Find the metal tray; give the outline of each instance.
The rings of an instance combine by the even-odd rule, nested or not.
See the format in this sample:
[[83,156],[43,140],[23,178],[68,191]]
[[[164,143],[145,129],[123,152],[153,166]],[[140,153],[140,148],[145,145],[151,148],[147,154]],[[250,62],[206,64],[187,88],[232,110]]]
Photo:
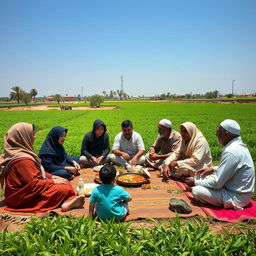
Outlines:
[[[117,184],[128,187],[137,187],[141,186],[141,185],[149,182],[149,181],[143,174],[139,173],[138,173],[128,172],[130,173],[125,173],[118,175],[116,180]],[[134,175],[142,177],[146,180],[142,182],[135,182],[137,183],[129,182],[130,183],[120,181],[118,178],[123,176],[127,176],[125,175]]]

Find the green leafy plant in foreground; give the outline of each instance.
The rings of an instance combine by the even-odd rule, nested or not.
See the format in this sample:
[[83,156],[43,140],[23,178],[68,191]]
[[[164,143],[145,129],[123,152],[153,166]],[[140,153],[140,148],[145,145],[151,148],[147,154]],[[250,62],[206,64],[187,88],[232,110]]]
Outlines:
[[215,235],[210,232],[207,225],[201,221],[188,223],[183,222],[178,218],[175,220],[170,220],[167,226],[155,221],[153,228],[141,227],[132,227],[129,223],[97,222],[91,219],[80,218],[76,219],[60,216],[53,219],[47,217],[43,219],[34,218],[27,225],[24,232],[19,232],[11,233],[5,230],[1,233],[0,240],[0,255],[21,255],[25,256],[32,255],[115,255],[183,255],[254,255],[256,252],[255,246],[256,238],[256,231],[243,226],[244,232],[235,235],[229,232],[219,235]]

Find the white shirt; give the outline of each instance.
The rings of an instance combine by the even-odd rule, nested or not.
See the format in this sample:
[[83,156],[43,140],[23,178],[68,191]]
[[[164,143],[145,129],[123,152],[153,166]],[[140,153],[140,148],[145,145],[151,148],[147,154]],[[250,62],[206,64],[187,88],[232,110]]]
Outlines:
[[119,150],[123,152],[127,153],[132,157],[137,154],[139,150],[145,150],[144,144],[142,138],[140,134],[134,131],[132,132],[132,136],[129,141],[125,138],[122,132],[116,135],[112,149],[113,150]]
[[242,201],[246,200],[248,196],[250,198],[254,190],[255,178],[255,173],[254,164],[250,153],[245,144],[242,143],[241,136],[233,139],[227,144],[223,148],[221,158],[220,165],[214,168],[214,173],[203,178],[195,178],[195,185],[198,185],[214,189],[218,189],[225,188],[225,192],[223,192],[223,200],[233,201],[231,203],[237,208],[241,208]]

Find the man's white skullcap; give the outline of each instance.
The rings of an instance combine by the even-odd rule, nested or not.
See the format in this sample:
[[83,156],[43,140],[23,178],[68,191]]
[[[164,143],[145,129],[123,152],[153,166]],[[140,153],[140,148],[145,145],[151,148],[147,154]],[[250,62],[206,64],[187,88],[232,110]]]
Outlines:
[[224,121],[220,123],[220,127],[221,126],[227,131],[234,135],[240,135],[240,126],[235,120],[228,119],[224,120]]
[[172,128],[172,124],[170,120],[166,119],[162,119],[159,123],[161,125],[171,129]]

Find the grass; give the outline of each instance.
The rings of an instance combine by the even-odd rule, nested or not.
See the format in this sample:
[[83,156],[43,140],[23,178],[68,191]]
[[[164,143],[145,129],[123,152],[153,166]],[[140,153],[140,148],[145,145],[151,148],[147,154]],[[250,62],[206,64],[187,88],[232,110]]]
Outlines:
[[154,220],[155,225],[149,228],[145,227],[133,227],[128,223],[123,223],[115,224],[111,222],[103,223],[99,223],[94,220],[82,218],[75,219],[59,216],[52,219],[49,216],[43,219],[35,218],[30,221],[26,226],[24,232],[15,232],[11,233],[6,230],[0,233],[0,255],[21,255],[25,256],[36,255],[72,255],[76,256],[83,255],[142,255],[194,255],[198,256],[203,255],[255,255],[256,251],[255,245],[256,241],[256,230],[240,224],[241,233],[235,234],[228,232],[215,235],[210,232],[207,224],[202,221],[196,221],[184,223],[179,218],[170,220],[165,226]]
[[225,101],[236,101],[241,102],[252,101],[256,101],[256,97],[248,97],[228,98],[222,97],[224,98],[215,98],[211,99],[199,98],[191,99],[193,98],[189,99],[172,99],[170,100],[183,101],[203,101],[210,102],[215,101],[216,103],[216,101],[220,102]]
[[[38,130],[37,139],[35,143],[35,150],[38,152],[42,143],[50,129],[56,125],[61,125],[69,129],[68,136],[65,145],[66,150],[72,155],[79,155],[82,140],[85,133],[92,129],[92,124],[95,119],[101,119],[106,123],[111,143],[113,143],[114,137],[120,130],[120,124],[125,119],[131,119],[134,125],[134,129],[142,135],[147,151],[154,141],[157,135],[157,125],[160,119],[165,118],[172,120],[174,129],[179,130],[179,125],[186,121],[193,121],[203,133],[208,141],[211,148],[214,161],[218,161],[221,153],[221,148],[218,144],[215,134],[216,126],[223,120],[227,118],[234,119],[240,123],[242,130],[242,138],[247,145],[253,157],[254,161],[256,160],[256,144],[255,140],[256,128],[256,105],[252,104],[238,104],[232,105],[226,104],[192,103],[194,104],[184,103],[170,103],[166,102],[160,103],[147,102],[131,103],[117,103],[120,109],[101,111],[80,110],[72,111],[60,111],[56,110],[48,111],[0,111],[1,122],[0,129],[0,140],[3,140],[4,135],[11,125],[17,122],[29,122],[38,126]],[[4,151],[0,142],[0,152]],[[114,105],[110,102],[105,105]]]
[[27,104],[23,103],[18,103],[20,104],[13,102],[0,102],[0,108],[17,107],[28,106],[32,106],[41,105],[45,103],[39,102],[31,102]]

